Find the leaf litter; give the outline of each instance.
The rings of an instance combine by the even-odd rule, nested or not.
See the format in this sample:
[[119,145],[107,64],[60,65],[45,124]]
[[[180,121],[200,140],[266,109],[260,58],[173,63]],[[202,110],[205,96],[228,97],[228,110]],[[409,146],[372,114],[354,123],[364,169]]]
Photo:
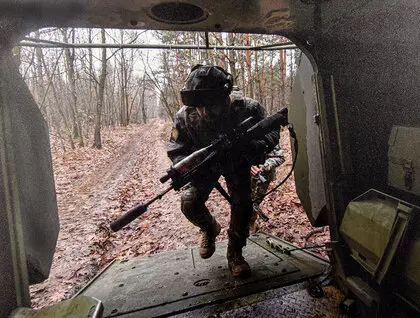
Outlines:
[[[158,181],[170,166],[170,162],[166,155],[166,148],[172,124],[161,120],[153,120],[146,124],[136,125],[104,131],[103,136],[103,150],[86,147],[64,152],[56,146],[59,142],[52,137],[52,154],[60,223],[60,232],[49,278],[42,283],[30,286],[32,306],[38,308],[53,304],[70,297],[99,271],[115,258],[129,258],[194,246],[199,243],[200,234],[198,229],[187,221],[180,211],[180,194],[172,191],[151,205],[146,213],[118,232],[112,232],[108,226],[111,222],[136,205],[151,199],[167,187]],[[300,246],[318,245],[329,240],[329,227],[319,228],[312,227],[297,196],[292,175],[280,189],[264,199],[261,208],[269,218],[268,222],[257,221],[259,230],[278,236]],[[210,195],[207,206],[222,226],[221,234],[217,237],[217,241],[226,240],[230,214],[229,205],[215,189]],[[286,163],[277,169],[275,184],[283,179],[291,169],[291,153],[288,132],[284,131],[281,135],[281,146],[285,149]],[[328,254],[322,249],[312,250],[325,259]]]

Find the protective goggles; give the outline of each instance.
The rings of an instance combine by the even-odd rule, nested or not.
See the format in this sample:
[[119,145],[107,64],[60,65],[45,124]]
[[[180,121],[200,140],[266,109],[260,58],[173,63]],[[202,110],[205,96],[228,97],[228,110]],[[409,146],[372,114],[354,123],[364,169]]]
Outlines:
[[226,99],[227,95],[223,93],[218,92],[213,89],[200,89],[198,90],[182,90],[180,91],[182,103],[187,106],[194,107],[202,107],[202,106],[210,108],[214,105],[219,105],[224,103]]

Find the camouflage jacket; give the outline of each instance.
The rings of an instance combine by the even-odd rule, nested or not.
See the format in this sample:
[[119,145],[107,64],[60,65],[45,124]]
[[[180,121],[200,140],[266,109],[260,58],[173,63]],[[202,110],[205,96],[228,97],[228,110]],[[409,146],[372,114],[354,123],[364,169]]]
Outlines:
[[[206,125],[201,121],[198,113],[195,108],[191,107],[183,106],[176,114],[169,145],[167,149],[167,154],[174,164],[178,162],[193,152],[207,146],[221,134],[227,132],[236,127],[244,120],[251,116],[253,116],[257,122],[266,116],[266,111],[257,101],[249,98],[232,94],[230,97],[231,101],[230,104],[222,116],[222,120],[215,124],[211,125]],[[279,129],[275,129],[265,135],[263,139],[266,143],[268,147],[267,151],[271,151],[279,142]]]
[[268,157],[264,164],[262,168],[262,172],[267,174],[271,171],[279,166],[285,162],[284,153],[283,149],[281,149],[280,145],[276,145],[276,147],[266,156]]

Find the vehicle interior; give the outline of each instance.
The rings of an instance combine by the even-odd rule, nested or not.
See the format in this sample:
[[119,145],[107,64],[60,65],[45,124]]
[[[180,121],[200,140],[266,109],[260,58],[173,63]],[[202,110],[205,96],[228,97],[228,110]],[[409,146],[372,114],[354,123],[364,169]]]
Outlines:
[[[110,28],[272,34],[285,36],[304,53],[297,71],[289,113],[289,120],[297,134],[299,145],[295,174],[297,192],[312,226],[329,226],[331,237],[330,265],[300,250],[292,261],[283,253],[284,269],[292,276],[279,275],[273,268],[270,275],[262,274],[253,278],[255,282],[263,282],[264,287],[245,283],[228,300],[298,283],[314,277],[321,277],[329,268],[333,283],[350,299],[352,308],[360,316],[418,316],[420,309],[420,233],[419,229],[420,183],[420,124],[418,76],[420,72],[419,51],[420,2],[413,0],[401,1],[385,0],[353,1],[334,0],[258,1],[238,0],[220,2],[205,0],[165,1],[159,0],[111,0],[103,1],[81,0],[15,0],[0,2],[0,165],[1,259],[0,263],[3,285],[0,294],[0,310],[6,317],[17,308],[30,307],[28,284],[44,280],[48,275],[58,233],[58,216],[47,126],[37,106],[13,61],[12,49],[27,33],[46,27]],[[192,295],[187,306],[168,296],[175,287],[153,289],[149,275],[137,283],[151,287],[139,290],[138,285],[132,285],[123,292],[114,286],[116,273],[125,272],[127,277],[142,276],[128,272],[133,263],[117,261],[119,267],[112,267],[80,294],[94,298],[79,298],[79,307],[86,306],[92,317],[109,316],[135,317],[140,316],[168,316],[190,312],[211,315],[227,302],[222,288]],[[164,267],[161,259],[150,259],[146,267],[160,267],[158,276],[168,270],[174,256],[168,253]],[[280,243],[291,248],[286,242],[273,242],[266,247],[273,256],[281,249]],[[267,244],[268,237],[258,235],[252,239],[256,246]],[[139,299],[147,299],[140,307],[132,307]],[[127,304],[124,299],[134,297],[133,303]],[[101,310],[96,299],[105,306]],[[110,300],[101,298],[113,294]],[[179,280],[181,285],[189,280]]]

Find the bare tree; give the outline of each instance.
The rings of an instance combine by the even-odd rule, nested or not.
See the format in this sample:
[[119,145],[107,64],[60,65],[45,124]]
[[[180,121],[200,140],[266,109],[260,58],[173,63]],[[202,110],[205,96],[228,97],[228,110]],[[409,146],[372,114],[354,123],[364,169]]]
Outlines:
[[[97,99],[96,105],[95,120],[94,138],[93,147],[100,149],[102,148],[101,133],[101,119],[104,97],[105,85],[106,81],[107,69],[107,59],[106,48],[102,48],[101,67],[101,71],[99,79]],[[101,39],[102,43],[106,43],[105,30],[101,28]]]
[[[181,104],[179,98],[179,88],[180,84],[176,85],[176,81],[170,76],[171,72],[171,68],[169,63],[168,54],[167,52],[162,52],[162,63],[161,67],[162,69],[160,73],[152,69],[148,61],[143,60],[143,64],[145,69],[145,73],[147,77],[158,91],[159,92],[160,100],[164,108],[167,115],[173,120],[176,112]],[[159,74],[165,74],[162,76]],[[178,82],[180,81],[178,78]]]
[[[144,55],[136,49],[76,49],[69,46],[60,51],[56,49],[22,48],[18,53],[21,65],[20,69],[50,127],[54,128],[54,136],[58,136],[64,148],[63,136],[67,134],[70,147],[74,147],[77,138],[81,146],[84,138],[89,140],[91,132],[94,147],[101,147],[101,130],[106,126],[127,125],[131,122],[146,122],[152,116],[156,115],[166,118],[173,118],[181,103],[179,93],[191,67],[197,63],[210,63],[222,66],[233,75],[235,83],[250,97],[256,98],[266,106],[271,113],[283,105],[287,105],[293,80],[296,52],[287,53],[283,50],[263,51],[235,51],[222,49],[223,45],[239,45],[243,46],[272,44],[284,41],[283,37],[258,35],[185,32],[152,31],[153,37],[166,44],[189,44],[204,45],[208,39],[210,45],[216,45],[221,47],[214,50],[191,49],[187,50],[176,49],[161,51],[157,54]],[[45,29],[31,36],[71,44],[79,41],[93,43],[97,40],[104,44],[103,33],[109,43],[138,43],[141,32],[132,30],[123,30]],[[143,69],[137,70],[139,62],[143,62]],[[159,103],[155,100],[159,94]]]
[[[63,121],[65,130],[69,140],[71,149],[75,149],[75,146],[71,131],[70,126],[68,122],[67,117],[62,107],[62,103],[58,97],[57,90],[55,86],[54,75],[58,67],[59,61],[63,53],[63,49],[58,56],[55,64],[51,72],[47,66],[43,55],[42,58],[42,62],[46,74],[49,79],[48,82],[47,91],[51,87],[56,108]],[[62,140],[61,132],[61,128],[59,124],[58,125],[58,120],[57,116],[54,116],[55,120],[54,119],[55,128],[61,140]],[[63,151],[65,149],[64,142],[62,142]]]
[[[64,51],[66,66],[66,73],[68,81],[70,88],[70,94],[71,108],[73,123],[73,137],[79,139],[79,146],[83,147],[84,145],[82,130],[77,104],[76,78],[75,75],[75,50],[68,47],[65,47]],[[74,43],[75,31],[74,29],[61,29],[64,44],[65,43],[69,43],[69,37],[73,38],[72,39],[72,43]]]
[[145,123],[147,122],[147,105],[145,99],[146,87],[146,74],[144,74],[142,79],[141,82],[139,81],[138,85],[142,87],[141,96],[139,102],[141,110],[142,118],[142,122]]
[[[246,63],[247,77],[247,81],[248,93],[252,98],[254,95],[252,78],[252,72],[251,57],[251,53],[250,51],[246,51],[245,56],[246,54]],[[247,34],[245,34],[244,41],[245,39],[245,44],[246,46],[250,46],[250,42],[249,35]]]

